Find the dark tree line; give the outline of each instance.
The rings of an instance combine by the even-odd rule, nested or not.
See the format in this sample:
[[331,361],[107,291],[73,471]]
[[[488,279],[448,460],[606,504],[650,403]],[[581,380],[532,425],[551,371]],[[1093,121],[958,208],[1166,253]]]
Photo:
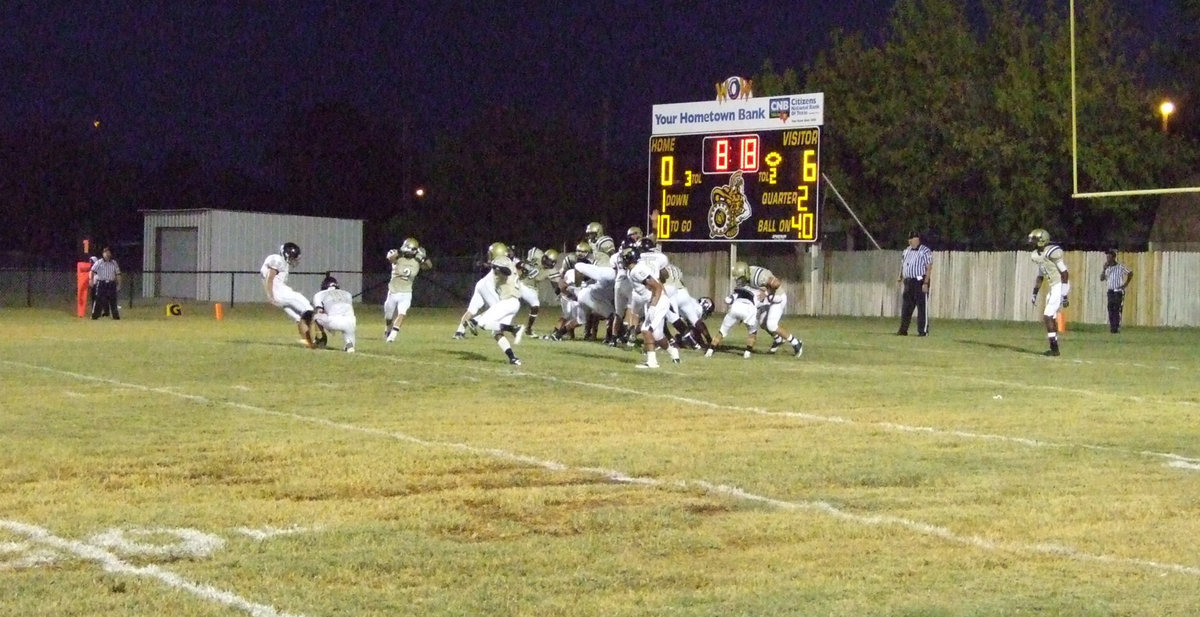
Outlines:
[[[498,239],[520,246],[571,246],[588,220],[600,220],[617,233],[646,216],[645,160],[614,161],[603,152],[606,137],[595,118],[551,117],[512,105],[481,112],[462,130],[447,131],[373,117],[345,104],[333,102],[295,111],[281,124],[254,171],[213,170],[187,150],[171,151],[149,166],[122,161],[101,127],[58,124],[20,127],[0,134],[0,198],[9,217],[4,250],[56,260],[75,257],[83,236],[105,244],[136,246],[141,240],[141,209],[218,208],[366,219],[366,268],[378,267],[372,257],[412,235],[439,255],[467,255]],[[802,69],[776,70],[767,60],[754,81],[759,95],[820,91],[826,93],[823,166],[877,239],[895,247],[911,227],[931,232],[943,247],[1012,248],[1030,227],[1046,227],[1073,246],[1143,246],[1158,196],[1074,200],[1066,7],[1060,1],[982,0],[983,13],[970,12],[955,0],[898,0],[885,32],[833,32],[826,52]],[[1138,32],[1113,0],[1090,0],[1077,9],[1078,190],[1088,192],[1193,184],[1198,157],[1195,89],[1200,82],[1200,33],[1185,27],[1179,40],[1159,41],[1154,33]],[[1162,133],[1156,103],[1169,94],[1179,107],[1170,133]],[[1200,24],[1200,0],[1179,0],[1179,17]],[[432,150],[418,151],[411,136],[418,130],[440,134]],[[827,222],[838,219],[839,206],[826,202]]]
[[[1159,196],[1073,199],[1075,170],[1071,166],[1070,46],[1065,2],[984,1],[982,24],[972,22],[964,4],[953,0],[900,0],[894,8],[887,32],[873,39],[866,33],[835,33],[830,48],[807,69],[805,91],[825,91],[827,106],[823,160],[826,172],[840,185],[872,234],[896,242],[911,228],[929,231],[944,245],[980,249],[1012,247],[1031,227],[1045,227],[1074,246],[1143,246]],[[1173,119],[1177,130],[1164,135],[1156,109],[1168,93],[1182,107],[1190,107],[1197,69],[1176,53],[1177,70],[1165,73],[1151,61],[1151,33],[1139,32],[1109,0],[1077,3],[1076,48],[1078,190],[1085,193],[1179,186],[1192,181],[1198,159],[1192,112]],[[1184,41],[1170,41],[1178,50],[1189,44],[1191,59],[1200,51],[1200,38],[1191,27]],[[1185,0],[1183,11],[1200,18],[1200,2]],[[756,83],[768,85],[781,77],[768,68]]]

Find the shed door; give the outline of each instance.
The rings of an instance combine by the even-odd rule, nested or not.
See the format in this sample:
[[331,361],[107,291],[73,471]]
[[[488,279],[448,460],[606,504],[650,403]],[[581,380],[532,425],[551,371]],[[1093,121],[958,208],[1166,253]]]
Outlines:
[[197,291],[198,227],[163,227],[156,229],[156,268],[155,289],[157,297],[185,299],[197,299]]

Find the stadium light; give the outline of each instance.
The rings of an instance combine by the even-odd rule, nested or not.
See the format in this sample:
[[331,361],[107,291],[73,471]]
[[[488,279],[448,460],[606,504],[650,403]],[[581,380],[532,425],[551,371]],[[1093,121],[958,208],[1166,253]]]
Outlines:
[[1164,100],[1159,107],[1159,111],[1162,116],[1162,131],[1166,134],[1168,131],[1168,123],[1169,117],[1175,110],[1175,105],[1170,100]]

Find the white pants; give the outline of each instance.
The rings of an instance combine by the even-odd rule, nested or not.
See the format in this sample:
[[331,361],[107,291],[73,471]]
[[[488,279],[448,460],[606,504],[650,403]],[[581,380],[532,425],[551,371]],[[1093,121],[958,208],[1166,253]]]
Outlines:
[[356,318],[354,314],[346,315],[330,315],[323,313],[318,313],[315,318],[316,323],[318,324],[328,332],[336,332],[342,334],[344,341],[347,345],[354,345],[356,340]]
[[579,303],[590,312],[601,317],[606,317],[615,311],[612,294],[613,288],[611,282],[592,284],[580,289],[576,293]]
[[500,331],[500,326],[505,325],[511,325],[513,319],[521,307],[519,298],[508,298],[495,303],[483,313],[476,318],[476,322],[484,329],[496,333]]
[[756,306],[751,302],[747,300],[740,299],[734,301],[725,315],[719,330],[722,338],[727,337],[734,327],[740,323],[746,325],[749,333],[753,334],[757,333],[758,311]]
[[282,308],[293,320],[297,322],[301,321],[301,317],[304,313],[313,311],[313,307],[308,298],[296,291],[285,285],[276,285],[273,290],[274,300],[273,305]]
[[482,278],[478,280],[474,287],[474,291],[468,305],[467,312],[476,315],[486,307],[492,307],[500,301],[495,288],[495,274],[490,270]]
[[666,338],[666,330],[667,316],[670,311],[670,301],[664,293],[655,304],[646,304],[645,317],[641,325],[642,332],[651,332],[654,340],[659,341]]
[[693,325],[699,322],[702,318],[703,312],[697,300],[692,297],[686,288],[676,288],[670,284],[664,287],[671,299],[673,306],[673,312],[679,315]]
[[786,293],[777,291],[774,295],[766,311],[765,322],[765,327],[769,332],[774,333],[778,330],[787,300]]
[[1055,318],[1061,309],[1062,297],[1062,283],[1055,283],[1050,285],[1049,289],[1045,297],[1044,316],[1050,318]]
[[411,305],[412,299],[412,292],[394,292],[388,294],[384,304],[384,313],[385,319],[392,320],[398,315],[405,316]]
[[539,295],[534,283],[518,282],[518,289],[520,293],[521,301],[532,308],[536,308],[540,307],[540,300]]

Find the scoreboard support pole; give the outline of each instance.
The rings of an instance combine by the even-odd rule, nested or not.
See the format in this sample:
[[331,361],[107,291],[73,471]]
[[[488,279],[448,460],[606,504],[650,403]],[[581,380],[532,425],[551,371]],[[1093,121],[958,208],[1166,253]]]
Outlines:
[[821,251],[820,242],[809,244],[810,259],[811,263],[810,274],[808,300],[808,316],[815,316],[817,313],[817,295],[821,290],[821,275],[819,266],[821,262]]
[[726,278],[729,284],[727,293],[730,293],[735,287],[735,282],[732,275],[734,267],[737,262],[737,247],[736,243],[730,243],[730,251],[728,272],[731,274]]

